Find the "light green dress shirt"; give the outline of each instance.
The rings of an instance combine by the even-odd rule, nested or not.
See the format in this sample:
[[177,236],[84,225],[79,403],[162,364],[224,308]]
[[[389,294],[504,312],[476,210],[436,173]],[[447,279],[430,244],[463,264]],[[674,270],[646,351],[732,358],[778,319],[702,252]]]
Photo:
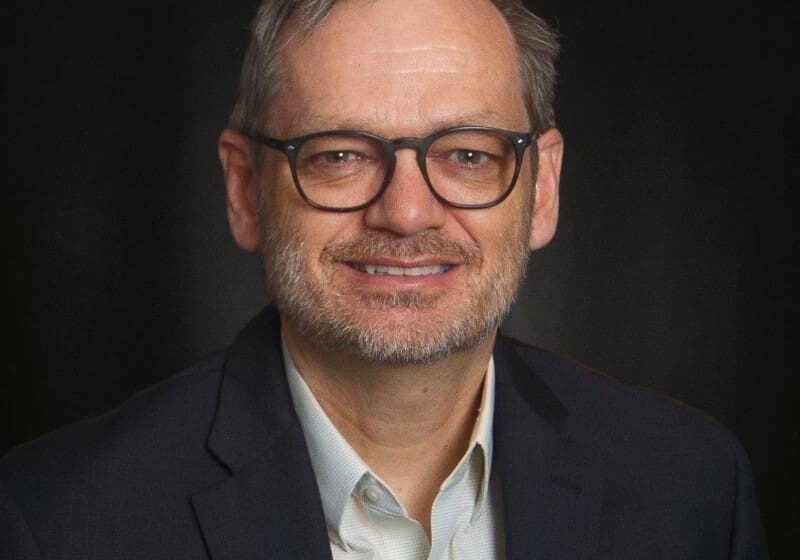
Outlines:
[[430,541],[421,525],[409,516],[390,488],[374,474],[333,425],[297,370],[285,346],[283,352],[292,400],[304,433],[320,493],[334,560],[454,560],[459,559],[500,560],[504,558],[500,488],[491,472],[494,395],[494,361],[490,360],[483,386],[480,409],[465,455],[441,486],[432,508]]

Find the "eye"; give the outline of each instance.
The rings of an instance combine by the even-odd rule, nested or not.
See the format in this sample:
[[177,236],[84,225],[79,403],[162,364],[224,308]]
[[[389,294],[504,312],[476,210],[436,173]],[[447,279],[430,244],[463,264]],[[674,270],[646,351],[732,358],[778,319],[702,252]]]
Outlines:
[[452,152],[450,157],[457,163],[461,165],[476,166],[487,163],[490,158],[489,154],[477,150],[459,149]]
[[327,164],[341,164],[351,162],[359,159],[359,155],[357,153],[350,151],[328,151],[317,154],[316,158]]

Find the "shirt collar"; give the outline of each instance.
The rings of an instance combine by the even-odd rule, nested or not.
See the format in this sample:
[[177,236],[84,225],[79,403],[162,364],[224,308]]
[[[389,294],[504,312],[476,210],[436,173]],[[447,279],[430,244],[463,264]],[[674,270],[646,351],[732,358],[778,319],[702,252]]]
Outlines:
[[320,493],[327,526],[338,534],[343,511],[349,497],[364,474],[368,472],[368,467],[334,426],[299,373],[284,343],[283,348],[285,368],[293,404],[304,433],[309,454]]
[[[283,354],[287,378],[293,405],[304,433],[310,458],[316,479],[328,528],[338,537],[345,506],[364,475],[369,473],[377,478],[330,421],[297,369],[284,343]],[[494,360],[492,356],[489,361],[484,381],[478,414],[466,453],[449,477],[442,484],[443,489],[452,484],[455,473],[463,472],[465,464],[473,460],[476,453],[481,457],[482,474],[474,511],[481,512],[488,493],[493,447],[492,429],[493,425],[495,382]]]
[[484,511],[483,504],[487,496],[491,471],[493,448],[493,428],[495,384],[495,375],[494,358],[490,357],[483,385],[481,399],[477,418],[464,459],[468,459],[471,453],[481,451],[480,455],[482,460],[482,471],[479,490],[474,512]]

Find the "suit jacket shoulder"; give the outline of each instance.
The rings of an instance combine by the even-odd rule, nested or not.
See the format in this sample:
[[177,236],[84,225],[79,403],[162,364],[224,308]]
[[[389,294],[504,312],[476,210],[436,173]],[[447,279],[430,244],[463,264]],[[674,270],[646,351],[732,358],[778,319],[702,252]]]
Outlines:
[[120,407],[98,418],[82,421],[15,449],[0,460],[0,559],[103,559],[229,559],[326,558],[330,553],[320,500],[301,430],[291,406],[282,363],[278,316],[274,309],[266,309],[241,331],[229,350],[132,397]]
[[[202,542],[187,496],[222,479],[227,471],[206,452],[206,441],[215,413],[224,357],[216,356],[137,394],[115,410],[98,417],[76,423],[14,449],[0,461],[0,487],[4,487],[4,515],[17,525],[25,524],[27,532],[12,531],[14,541],[23,533],[29,542],[13,544],[16,549],[40,549],[47,552],[47,558],[60,557],[56,551],[64,551],[65,557],[76,558],[116,557],[108,554],[116,549],[121,557],[126,557],[122,541],[133,542],[131,548],[143,551],[158,548],[176,558],[206,557]],[[0,551],[12,546],[3,539],[13,539],[0,528]],[[192,532],[198,536],[193,540],[185,537]]]
[[[571,519],[559,519],[559,524],[579,524],[584,530],[570,541],[577,558],[594,549],[601,557],[650,558],[766,558],[767,554],[753,488],[749,461],[735,437],[706,414],[647,389],[630,386],[552,353],[505,338],[497,343],[505,359],[497,382],[513,386],[515,391],[498,390],[499,398],[513,400],[515,395],[523,395],[530,410],[540,411],[535,417],[524,413],[509,418],[508,409],[524,410],[525,406],[499,406],[496,415],[498,443],[498,468],[516,481],[508,487],[508,496],[515,503],[514,487],[524,483],[525,473],[502,465],[520,463],[512,446],[533,439],[521,452],[533,458],[545,448],[548,459],[528,459],[528,470],[540,478],[538,488],[551,488],[542,500],[560,501],[559,512],[573,511]],[[553,559],[563,553],[563,544],[553,544]],[[531,519],[531,525],[550,525],[546,518]],[[525,505],[519,505],[519,516],[524,516]],[[537,432],[538,436],[525,435],[521,431]]]
[[516,341],[509,341],[515,351],[537,377],[550,388],[568,413],[568,428],[585,433],[593,432],[599,437],[612,437],[622,442],[631,441],[633,445],[662,442],[678,452],[684,447],[703,446],[707,451],[699,456],[724,454],[740,444],[730,432],[706,413],[647,388],[630,385],[572,360],[533,346]]

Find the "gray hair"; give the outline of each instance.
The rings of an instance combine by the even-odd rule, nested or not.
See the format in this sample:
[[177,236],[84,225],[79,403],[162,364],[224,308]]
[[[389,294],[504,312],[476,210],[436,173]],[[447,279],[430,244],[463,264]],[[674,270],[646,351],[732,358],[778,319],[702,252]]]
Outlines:
[[[270,101],[277,95],[280,84],[280,56],[288,41],[281,41],[282,32],[290,19],[301,34],[309,35],[330,11],[337,0],[264,0],[251,25],[251,40],[245,55],[240,79],[239,96],[229,120],[229,127],[242,131],[251,132],[259,128],[265,122]],[[528,11],[520,0],[491,0],[505,19],[515,40],[518,54],[519,71],[523,87],[523,93],[532,127],[536,131],[546,130],[556,125],[553,105],[556,74],[554,63],[559,50],[556,35],[542,19]]]

